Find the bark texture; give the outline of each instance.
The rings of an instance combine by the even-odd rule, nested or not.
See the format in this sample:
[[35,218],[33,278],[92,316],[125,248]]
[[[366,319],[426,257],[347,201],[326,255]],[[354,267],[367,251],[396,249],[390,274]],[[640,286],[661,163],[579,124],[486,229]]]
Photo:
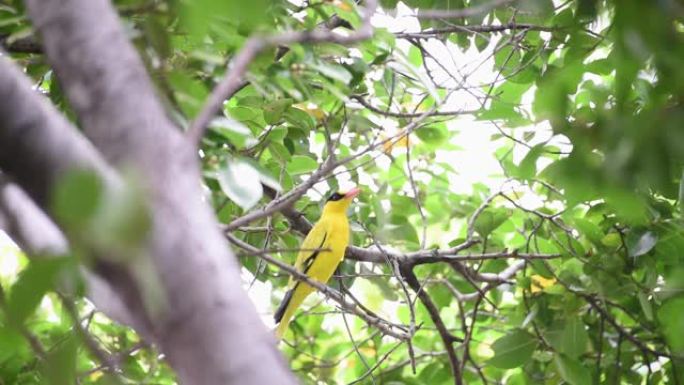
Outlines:
[[0,97],[4,96],[0,109],[0,168],[19,184],[44,211],[50,213],[50,195],[59,178],[71,169],[85,168],[93,170],[105,180],[108,187],[115,188],[121,180],[108,164],[132,174],[142,186],[152,218],[151,234],[144,251],[161,283],[167,306],[160,312],[153,312],[141,305],[144,292],[131,267],[118,263],[95,250],[98,265],[96,271],[116,290],[136,324],[160,346],[183,384],[294,384],[295,380],[248,298],[241,287],[238,264],[219,229],[212,211],[203,199],[197,155],[193,146],[170,121],[157,98],[152,84],[138,55],[127,39],[111,4],[105,0],[27,0],[26,5],[35,27],[42,36],[43,50],[77,116],[87,140],[30,87],[29,81],[4,58],[0,56]]

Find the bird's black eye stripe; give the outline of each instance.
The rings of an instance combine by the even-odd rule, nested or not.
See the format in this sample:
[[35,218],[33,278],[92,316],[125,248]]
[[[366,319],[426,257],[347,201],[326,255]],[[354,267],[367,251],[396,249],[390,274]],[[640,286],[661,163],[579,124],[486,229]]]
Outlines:
[[334,193],[329,197],[328,201],[336,201],[341,199],[345,196],[339,193]]

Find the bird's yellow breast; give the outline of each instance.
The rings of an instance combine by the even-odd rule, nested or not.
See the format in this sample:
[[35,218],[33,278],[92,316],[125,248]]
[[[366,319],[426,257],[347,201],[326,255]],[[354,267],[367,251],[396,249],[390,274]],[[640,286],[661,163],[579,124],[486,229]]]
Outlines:
[[316,260],[308,271],[308,275],[320,282],[324,283],[328,281],[343,258],[347,246],[349,242],[349,224],[346,215],[342,214],[331,214],[323,217],[321,225],[326,229],[326,238],[321,249],[323,249]]

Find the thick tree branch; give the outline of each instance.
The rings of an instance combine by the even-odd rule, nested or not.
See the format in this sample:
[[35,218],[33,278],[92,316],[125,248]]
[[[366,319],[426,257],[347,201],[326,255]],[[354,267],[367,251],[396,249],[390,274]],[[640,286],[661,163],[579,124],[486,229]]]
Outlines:
[[0,56],[0,97],[3,101],[0,106],[0,168],[24,189],[38,205],[44,207],[50,204],[50,193],[52,188],[63,175],[70,171],[77,169],[90,170],[101,176],[106,184],[115,186],[120,184],[116,175],[89,142],[82,137],[59,112],[50,106],[48,101],[32,90],[32,85],[23,73],[11,63],[6,56]]
[[20,248],[30,255],[65,255],[68,251],[68,243],[64,235],[54,222],[41,210],[40,210],[20,188],[6,180],[0,174],[0,213],[4,214],[5,222],[4,226],[0,226]]
[[[40,257],[66,254],[69,250],[68,242],[62,232],[57,226],[25,193],[21,188],[4,180],[0,174],[0,214],[4,219],[5,224],[0,223],[0,228],[8,234],[29,257]],[[144,334],[145,327],[132,315],[126,305],[108,282],[85,267],[81,269],[81,273],[86,283],[88,298],[101,312],[119,323],[131,326],[139,330],[143,337],[149,338],[150,336]]]
[[165,115],[139,57],[127,38],[110,3],[105,0],[27,0],[29,14],[43,40],[45,53],[83,127],[84,132],[108,160],[122,168],[132,169],[145,194],[152,222],[144,253],[153,267],[151,273],[158,277],[165,302],[172,305],[153,313],[146,308],[137,316],[153,318],[153,335],[183,384],[188,385],[294,383],[293,377],[240,285],[238,264],[217,225],[210,208],[202,200],[199,170],[194,149]]
[[[30,198],[20,190],[11,187],[2,194],[7,207],[5,214],[12,236],[29,252],[64,252],[67,246],[56,229],[47,231],[53,224],[42,211],[52,214],[52,191],[65,174],[79,170],[85,170],[95,173],[100,179],[106,191],[118,191],[123,187],[119,177],[106,163],[88,141],[83,138],[42,96],[33,90],[30,81],[5,57],[0,57],[0,96],[6,101],[0,104],[0,157],[0,168],[28,194]],[[112,296],[110,285],[116,286],[116,281],[128,292],[133,291],[127,273],[119,269],[103,271],[104,265],[97,263],[93,268],[101,276],[85,273],[92,299],[95,304],[114,319],[133,326],[145,337],[149,336],[147,319],[143,317],[134,318],[132,312],[143,307],[138,298],[125,298],[122,291],[119,296]],[[126,307],[119,301],[119,297],[126,300]]]

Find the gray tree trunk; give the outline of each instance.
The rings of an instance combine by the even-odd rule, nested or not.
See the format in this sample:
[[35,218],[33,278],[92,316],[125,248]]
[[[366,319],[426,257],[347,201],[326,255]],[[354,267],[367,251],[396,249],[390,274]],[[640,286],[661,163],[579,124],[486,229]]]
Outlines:
[[[44,52],[81,124],[86,140],[39,95],[31,90],[27,80],[4,58],[0,58],[0,147],[0,168],[22,187],[39,207],[51,215],[50,197],[56,183],[66,171],[85,168],[94,171],[103,179],[108,190],[117,190],[123,183],[116,170],[134,170],[134,178],[143,188],[152,222],[144,253],[159,280],[167,306],[157,313],[144,305],[145,289],[130,265],[113,262],[111,251],[95,249],[96,271],[116,292],[123,302],[125,311],[142,334],[157,343],[178,375],[181,383],[191,385],[234,384],[294,384],[294,378],[241,286],[239,266],[220,231],[211,209],[203,199],[196,149],[169,120],[158,100],[141,60],[127,39],[112,6],[105,0],[27,0],[30,17],[43,40]],[[73,235],[66,231],[71,242]]]

